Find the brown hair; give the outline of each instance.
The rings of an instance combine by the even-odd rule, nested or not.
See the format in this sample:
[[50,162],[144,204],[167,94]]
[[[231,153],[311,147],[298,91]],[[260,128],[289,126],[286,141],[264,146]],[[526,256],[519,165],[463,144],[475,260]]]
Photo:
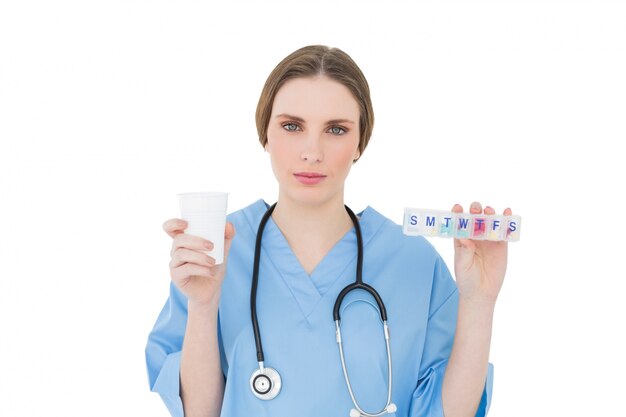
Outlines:
[[281,61],[270,74],[263,88],[256,110],[256,123],[261,145],[265,147],[267,143],[267,130],[275,96],[283,84],[290,79],[323,75],[340,83],[349,89],[357,102],[360,110],[359,131],[359,157],[363,153],[370,139],[374,123],[374,117],[369,88],[367,81],[360,69],[348,54],[337,48],[331,48],[321,45],[310,45],[299,49],[293,52]]

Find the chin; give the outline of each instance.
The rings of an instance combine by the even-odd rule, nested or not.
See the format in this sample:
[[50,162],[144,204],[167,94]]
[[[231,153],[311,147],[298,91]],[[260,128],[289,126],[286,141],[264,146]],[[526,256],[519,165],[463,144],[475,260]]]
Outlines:
[[328,190],[322,190],[318,188],[316,189],[312,187],[309,188],[303,187],[296,190],[290,190],[289,192],[285,193],[285,197],[291,200],[300,204],[306,205],[317,206],[322,205],[332,200],[336,196],[328,192]]

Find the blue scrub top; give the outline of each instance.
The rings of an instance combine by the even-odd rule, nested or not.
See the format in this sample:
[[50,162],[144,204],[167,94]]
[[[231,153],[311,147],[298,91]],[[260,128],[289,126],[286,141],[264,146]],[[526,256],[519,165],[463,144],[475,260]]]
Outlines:
[[[273,400],[263,401],[252,395],[249,379],[258,366],[250,313],[250,291],[256,234],[259,223],[269,205],[260,199],[251,205],[228,216],[237,231],[230,250],[226,276],[222,287],[218,320],[218,333],[222,369],[226,380],[221,416],[290,416],[297,412],[301,416],[330,416],[347,417],[353,406],[344,378],[335,333],[333,307],[339,291],[355,280],[357,252],[356,232],[353,228],[333,247],[310,275],[305,272],[279,229],[270,217],[263,236],[257,299],[257,312],[265,357],[265,366],[274,368],[281,374],[283,387],[279,395]],[[359,216],[364,248],[363,280],[375,288],[383,300],[387,310],[393,370],[392,399],[398,410],[389,416],[443,416],[441,392],[445,369],[451,352],[457,317],[458,291],[447,267],[432,245],[425,238],[404,236],[400,227],[368,206]],[[387,395],[387,359],[382,324],[376,303],[366,291],[353,291],[344,299],[341,310],[341,326],[346,364],[355,397],[363,411],[377,412],[385,406]],[[179,392],[180,359],[187,317],[187,298],[170,282],[170,295],[149,336],[146,351],[150,389],[160,394],[172,416],[183,417],[183,410]],[[493,367],[490,363],[486,386],[476,416],[486,416],[491,399]]]

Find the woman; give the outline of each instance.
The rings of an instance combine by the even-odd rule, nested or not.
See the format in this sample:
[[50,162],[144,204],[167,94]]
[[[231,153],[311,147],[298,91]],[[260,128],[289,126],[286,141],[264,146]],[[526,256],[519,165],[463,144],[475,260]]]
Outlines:
[[[285,415],[338,416],[359,415],[359,411],[401,416],[462,416],[485,415],[489,406],[492,374],[488,360],[494,305],[505,275],[508,245],[504,242],[454,240],[456,285],[442,259],[425,239],[402,235],[401,228],[369,207],[353,219],[344,204],[344,183],[352,165],[364,152],[372,131],[374,119],[367,81],[356,64],[340,49],[309,45],[290,54],[271,72],[259,99],[256,116],[260,142],[269,154],[280,192],[273,213],[262,199],[230,215],[225,232],[225,263],[218,265],[202,251],[212,248],[212,243],[184,233],[186,222],[174,218],[165,222],[163,228],[173,239],[170,296],[150,335],[146,351],[151,389],[161,395],[173,416],[198,416],[281,416]],[[385,303],[391,337],[392,376],[390,385],[387,350],[378,305],[370,294],[360,289],[347,294],[340,307],[343,354],[350,385],[348,390],[331,315],[338,293],[355,280],[358,256],[358,233],[362,233],[363,257],[363,281],[374,288]],[[267,372],[257,355],[253,327],[250,318],[250,298],[257,233],[264,215],[269,213],[261,234],[256,308],[266,365],[281,373],[281,387],[274,399],[261,399],[270,386],[254,377]],[[483,213],[481,204],[472,202],[471,213]],[[485,207],[484,214],[496,214],[493,208]],[[455,204],[453,211],[462,212],[462,207]]]

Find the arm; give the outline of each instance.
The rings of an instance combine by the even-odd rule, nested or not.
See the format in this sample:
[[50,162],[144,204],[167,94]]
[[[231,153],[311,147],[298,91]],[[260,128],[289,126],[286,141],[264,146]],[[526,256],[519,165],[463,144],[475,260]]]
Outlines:
[[[497,297],[502,285],[506,271],[508,246],[506,242],[476,241],[465,239],[454,239],[455,255],[455,273],[459,296],[459,304],[454,342],[446,370],[442,388],[442,400],[445,417],[457,417],[474,416],[479,405],[487,376],[489,355],[494,311]],[[480,203],[473,202],[470,208],[471,213],[477,214],[483,211]],[[495,214],[495,209],[486,206],[484,214]],[[462,212],[462,207],[458,204],[453,207],[454,212]],[[506,209],[503,214],[512,215],[511,209]]]
[[[441,257],[437,256],[434,266],[426,333],[416,388],[413,394],[409,416],[414,417],[456,417],[449,405],[450,396],[456,396],[459,385],[453,385],[444,398],[444,380],[455,373],[447,373],[450,362],[455,369],[453,351],[463,346],[459,341],[459,333],[467,334],[456,326],[465,327],[464,318],[459,324],[457,318],[462,316],[472,322],[471,317],[465,313],[465,307],[460,305],[459,292],[452,275]],[[493,367],[486,362],[486,376],[478,389],[477,395],[471,394],[468,416],[484,417],[489,409],[491,398],[493,375]],[[467,382],[462,375],[458,380],[461,387],[461,391],[465,390]]]
[[170,287],[170,295],[149,336],[146,351],[146,359],[151,390],[160,394],[172,417],[219,415],[224,391],[224,378],[221,367],[217,318],[217,299],[214,305],[198,304],[188,300],[172,283]]
[[182,233],[187,224],[175,218],[164,223],[164,229],[173,239],[170,267],[172,280],[170,296],[149,337],[146,353],[151,389],[160,394],[173,417],[217,416],[220,412],[224,390],[224,377],[222,371],[218,335],[218,307],[228,254],[235,232],[233,225],[227,222],[225,233],[224,263],[216,266],[214,260],[206,255],[203,250],[212,249],[212,243],[198,237]]
[[442,390],[442,400],[445,417],[466,416],[475,416],[484,389],[487,376],[494,307],[494,303],[484,302],[484,303],[461,299],[459,301],[457,325],[452,350],[445,373]]
[[181,396],[186,417],[205,416],[219,416],[224,392],[224,378],[221,367],[217,333],[217,318],[219,298],[219,293],[215,300],[209,304],[197,304],[190,301],[188,305],[188,317],[182,352],[180,369],[181,391]]

